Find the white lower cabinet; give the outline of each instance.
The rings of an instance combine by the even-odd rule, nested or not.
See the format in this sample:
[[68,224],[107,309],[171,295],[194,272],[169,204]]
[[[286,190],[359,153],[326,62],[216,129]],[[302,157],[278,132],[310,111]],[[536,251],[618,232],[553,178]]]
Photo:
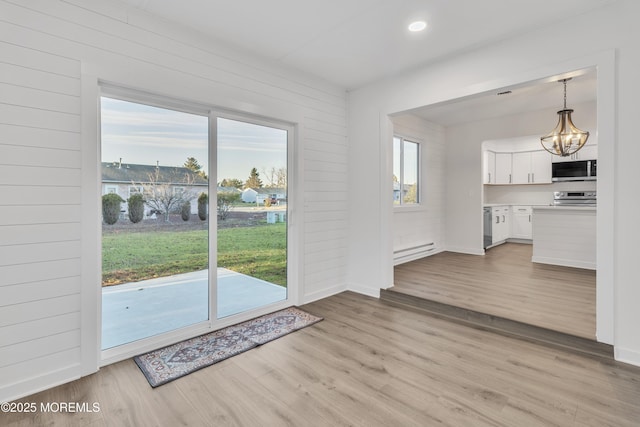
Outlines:
[[508,206],[498,206],[492,208],[492,244],[495,244],[504,241],[509,238],[510,232],[510,210]]
[[525,239],[532,240],[532,206],[512,206],[511,211],[511,238],[520,239]]

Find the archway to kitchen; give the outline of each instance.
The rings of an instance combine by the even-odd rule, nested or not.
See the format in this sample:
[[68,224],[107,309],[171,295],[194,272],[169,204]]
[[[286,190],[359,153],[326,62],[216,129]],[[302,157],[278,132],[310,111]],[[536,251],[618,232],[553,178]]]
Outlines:
[[[428,204],[423,212],[422,221],[430,225],[421,225],[422,229],[436,230],[439,225],[446,230],[446,236],[440,236],[432,232],[432,238],[412,242],[410,246],[399,238],[399,230],[407,228],[408,221],[392,221],[393,249],[397,262],[404,249],[413,247],[418,252],[412,255],[418,258],[430,252],[448,251],[459,254],[483,254],[482,220],[484,195],[482,180],[482,157],[480,144],[482,140],[466,143],[462,137],[465,131],[469,140],[475,135],[469,126],[460,126],[458,134],[432,123],[423,126],[428,140],[436,141],[431,166],[423,176],[426,180],[439,183],[429,191],[428,185],[423,185],[427,193],[422,196]],[[597,259],[596,319],[595,337],[599,342],[613,344],[613,281],[612,270],[613,260],[612,249],[613,221],[609,222],[613,216],[613,147],[614,143],[613,122],[614,76],[612,55],[596,56],[587,61],[575,61],[575,68],[550,66],[545,68],[537,79],[519,80],[515,78],[503,79],[507,81],[520,83],[497,86],[486,93],[494,93],[510,88],[530,85],[534,82],[554,81],[571,70],[597,70],[597,102],[594,108],[597,112],[598,159],[599,169],[597,188],[598,192],[597,233],[598,242]],[[393,133],[419,128],[415,117],[416,109],[390,115],[389,128],[393,128]],[[394,211],[389,216],[394,217],[414,215],[410,212],[400,213]],[[546,127],[553,127],[555,113],[553,109]],[[443,105],[436,104],[427,107],[436,110]],[[414,228],[414,238],[419,230]],[[419,254],[422,245],[425,252]],[[463,99],[455,99],[458,104]]]

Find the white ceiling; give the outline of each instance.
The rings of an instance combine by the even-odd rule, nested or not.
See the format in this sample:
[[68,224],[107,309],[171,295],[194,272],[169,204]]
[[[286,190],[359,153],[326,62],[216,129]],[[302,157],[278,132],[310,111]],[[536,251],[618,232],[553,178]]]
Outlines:
[[[317,76],[347,89],[354,89],[383,78],[487,44],[538,28],[601,6],[616,0],[303,0],[120,0],[130,7],[135,7],[194,29],[208,36],[249,53]],[[428,21],[428,28],[420,33],[411,33],[406,29],[408,24],[418,18]],[[578,88],[574,87],[574,96],[578,97]]]
[[[432,122],[446,126],[518,114],[529,111],[536,111],[551,108],[559,110],[563,109],[564,95],[563,85],[556,80],[547,79],[543,81],[528,82],[517,86],[503,88],[496,92],[479,94],[469,97],[450,101],[413,110],[408,112]],[[568,73],[561,78],[572,77],[567,83],[567,108],[571,108],[578,104],[597,100],[597,72],[594,68]],[[511,93],[497,95],[507,91]]]

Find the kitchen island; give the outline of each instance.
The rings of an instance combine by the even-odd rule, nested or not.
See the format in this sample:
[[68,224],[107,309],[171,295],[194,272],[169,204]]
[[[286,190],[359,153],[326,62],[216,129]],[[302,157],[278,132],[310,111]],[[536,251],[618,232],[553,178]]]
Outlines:
[[596,270],[596,207],[572,206],[533,206],[533,262]]

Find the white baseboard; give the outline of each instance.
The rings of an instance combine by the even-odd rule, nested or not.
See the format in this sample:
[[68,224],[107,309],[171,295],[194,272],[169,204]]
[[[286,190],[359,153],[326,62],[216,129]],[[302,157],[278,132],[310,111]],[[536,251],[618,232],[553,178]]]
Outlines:
[[616,361],[618,361],[640,367],[640,352],[633,350],[625,349],[615,345],[614,350],[614,357]]
[[536,256],[532,256],[532,262],[570,267],[586,269],[595,270],[598,268],[595,262],[582,261],[570,260],[555,258],[544,257]]
[[380,298],[380,288],[374,288],[362,284],[354,283],[348,283],[347,290],[355,292],[364,295],[376,298]]
[[[80,364],[58,370],[39,376],[26,379],[17,383],[0,386],[0,403],[5,402],[10,402],[57,386],[63,384],[73,381],[80,378]],[[89,402],[90,405],[94,402]]]
[[443,252],[441,249],[435,249],[433,250],[425,251],[412,254],[396,258],[394,258],[394,266],[400,265],[409,262],[424,258],[430,256]]
[[302,301],[303,304],[311,303],[311,302],[335,295],[342,292],[346,291],[348,288],[347,284],[343,284],[335,286],[329,288],[314,292],[303,296]]
[[459,247],[453,246],[451,247],[447,247],[446,246],[445,251],[472,255],[484,255],[484,249],[471,248],[465,247]]

